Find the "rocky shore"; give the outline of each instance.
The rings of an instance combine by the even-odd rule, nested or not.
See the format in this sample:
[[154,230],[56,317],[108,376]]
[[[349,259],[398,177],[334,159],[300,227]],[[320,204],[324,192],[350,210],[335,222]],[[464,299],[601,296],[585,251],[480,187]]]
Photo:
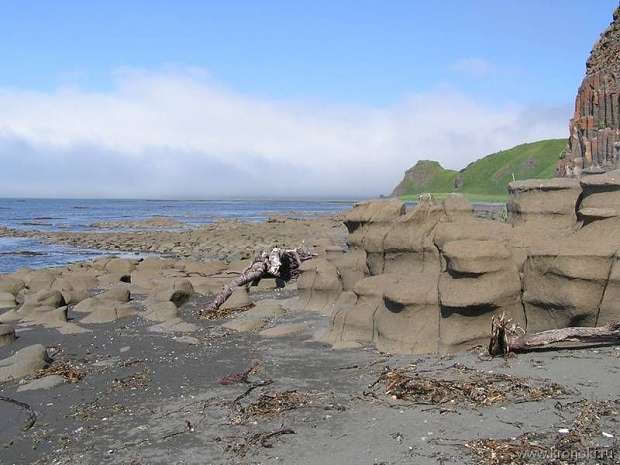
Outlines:
[[[50,269],[24,270],[0,277],[0,464],[213,464],[436,463],[452,464],[545,463],[561,446],[565,452],[583,454],[596,448],[612,463],[618,452],[614,439],[620,432],[614,420],[620,407],[614,389],[620,354],[613,346],[489,359],[480,348],[454,355],[395,355],[353,338],[333,340],[334,314],[325,299],[327,283],[321,263],[345,253],[346,228],[334,217],[311,220],[280,219],[258,224],[226,222],[195,230],[76,233],[45,233],[44,239],[89,246],[109,246],[142,252],[163,249],[170,257],[121,258],[109,257]],[[244,256],[277,245],[295,246],[303,243],[318,255],[303,266],[302,279],[277,290],[274,280],[261,280],[258,285],[239,289],[217,312],[201,319],[197,315],[223,286],[251,262]],[[541,459],[519,463],[519,457],[536,452]],[[355,277],[344,267],[340,278],[354,282]],[[508,450],[508,462],[493,458]]]
[[[75,247],[116,251],[165,254],[181,258],[231,260],[252,258],[260,251],[276,246],[287,247],[295,247],[307,241],[319,247],[324,247],[336,242],[343,243],[346,233],[340,218],[328,216],[315,218],[303,218],[279,217],[273,216],[265,222],[258,223],[224,220],[199,228],[190,228],[187,224],[180,222],[163,221],[157,218],[139,222],[118,222],[93,225],[104,230],[88,232],[48,232],[33,230],[22,230],[0,227],[0,237],[27,237]],[[120,229],[140,229],[135,231],[104,231],[109,228]]]

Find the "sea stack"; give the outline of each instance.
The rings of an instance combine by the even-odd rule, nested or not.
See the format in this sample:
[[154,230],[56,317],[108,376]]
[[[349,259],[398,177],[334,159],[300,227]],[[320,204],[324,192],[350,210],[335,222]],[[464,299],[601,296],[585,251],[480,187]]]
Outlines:
[[590,173],[599,173],[620,168],[620,5],[614,12],[612,22],[595,45],[586,64],[586,74],[576,96],[574,117],[570,120],[570,136],[563,157],[559,163],[557,172],[558,176],[577,176]]

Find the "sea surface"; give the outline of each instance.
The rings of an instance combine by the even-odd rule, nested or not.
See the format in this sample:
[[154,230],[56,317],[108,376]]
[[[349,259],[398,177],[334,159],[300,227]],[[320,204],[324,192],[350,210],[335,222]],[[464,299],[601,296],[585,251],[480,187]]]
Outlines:
[[[342,212],[352,206],[353,201],[349,200],[189,200],[138,200],[36,199],[0,199],[0,226],[22,230],[55,231],[97,231],[96,223],[106,222],[139,221],[155,217],[165,217],[195,226],[205,225],[221,219],[235,219],[251,222],[259,222],[276,215],[310,216]],[[74,248],[51,244],[28,238],[0,237],[0,273],[10,273],[22,267],[36,268],[61,265],[92,258],[106,253],[106,251]]]

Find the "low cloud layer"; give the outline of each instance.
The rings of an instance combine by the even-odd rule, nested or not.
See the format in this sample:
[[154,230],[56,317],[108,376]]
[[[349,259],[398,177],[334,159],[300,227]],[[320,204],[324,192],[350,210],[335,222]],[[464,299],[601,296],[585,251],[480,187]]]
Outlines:
[[494,107],[447,88],[405,97],[398,104],[381,108],[332,104],[313,101],[279,101],[240,94],[193,73],[159,73],[133,72],[120,75],[111,91],[93,92],[77,89],[61,89],[47,93],[0,88],[0,196],[157,197],[197,198],[243,196],[270,196],[357,197],[387,193],[398,182],[404,170],[420,159],[436,159],[449,168],[460,168],[483,155],[524,142],[567,135],[569,105],[560,108],[511,106]]

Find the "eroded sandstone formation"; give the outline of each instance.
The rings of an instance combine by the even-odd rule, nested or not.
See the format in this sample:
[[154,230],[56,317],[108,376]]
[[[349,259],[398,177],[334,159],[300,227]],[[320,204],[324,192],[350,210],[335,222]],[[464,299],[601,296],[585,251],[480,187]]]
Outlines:
[[575,112],[570,124],[570,136],[564,155],[558,167],[558,175],[563,176],[578,176],[583,172],[601,172],[618,168],[620,157],[620,6],[614,12],[612,24],[604,31],[599,40],[595,45],[586,64],[586,74],[578,92],[575,103]]
[[425,199],[408,212],[403,203],[395,199],[358,204],[344,219],[349,233],[349,251],[333,251],[324,259],[307,262],[298,284],[307,307],[329,313],[332,321],[327,341],[339,345],[354,342],[375,344],[379,350],[398,353],[453,352],[488,342],[490,322],[493,315],[504,313],[528,332],[572,326],[594,326],[620,318],[620,233],[620,170],[582,178],[518,181],[509,185],[508,223],[479,219],[472,214],[472,207],[462,196],[454,195],[441,202]]

